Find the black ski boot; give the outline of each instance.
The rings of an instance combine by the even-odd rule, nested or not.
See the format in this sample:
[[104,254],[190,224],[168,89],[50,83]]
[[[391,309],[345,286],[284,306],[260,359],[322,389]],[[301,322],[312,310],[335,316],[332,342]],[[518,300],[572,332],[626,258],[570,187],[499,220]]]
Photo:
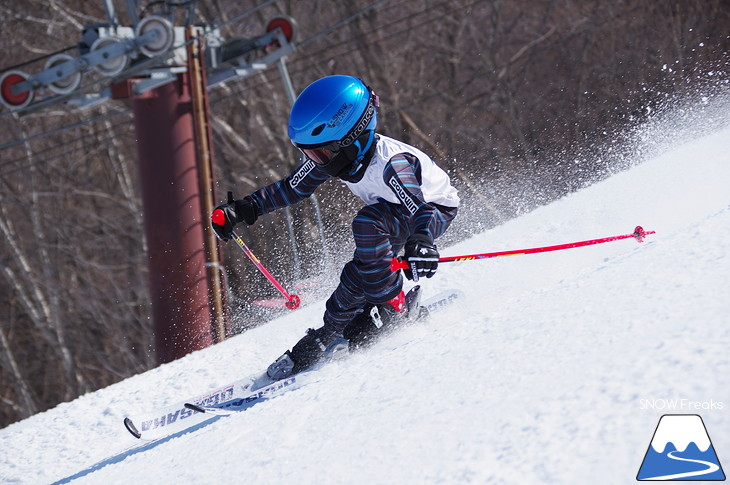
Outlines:
[[339,357],[347,348],[347,341],[340,336],[322,327],[316,330],[310,328],[305,335],[291,350],[286,352],[267,368],[267,376],[274,381],[280,380],[308,369],[322,361]]
[[352,350],[365,347],[373,342],[384,333],[391,330],[404,323],[415,320],[420,316],[420,306],[421,288],[418,284],[406,294],[402,292],[395,298],[383,304],[377,305],[367,304],[362,313],[355,318],[343,331],[343,337],[349,341],[349,348]]

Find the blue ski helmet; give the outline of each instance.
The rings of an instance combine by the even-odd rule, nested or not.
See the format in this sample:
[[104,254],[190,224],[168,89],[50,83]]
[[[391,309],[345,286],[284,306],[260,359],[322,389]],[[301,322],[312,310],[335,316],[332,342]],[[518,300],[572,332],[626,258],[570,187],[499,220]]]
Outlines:
[[374,131],[377,123],[378,98],[366,84],[356,77],[342,75],[335,75],[322,78],[309,85],[297,98],[290,113],[288,125],[288,135],[294,144],[309,158],[331,175],[352,181],[360,180],[367,164],[364,160],[375,139]]

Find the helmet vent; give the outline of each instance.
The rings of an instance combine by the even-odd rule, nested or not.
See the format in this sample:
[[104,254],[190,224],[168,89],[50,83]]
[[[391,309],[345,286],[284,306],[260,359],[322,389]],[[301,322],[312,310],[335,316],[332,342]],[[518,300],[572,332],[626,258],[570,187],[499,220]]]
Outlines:
[[313,129],[311,133],[312,136],[316,136],[320,134],[324,129],[326,126],[326,124],[321,124]]

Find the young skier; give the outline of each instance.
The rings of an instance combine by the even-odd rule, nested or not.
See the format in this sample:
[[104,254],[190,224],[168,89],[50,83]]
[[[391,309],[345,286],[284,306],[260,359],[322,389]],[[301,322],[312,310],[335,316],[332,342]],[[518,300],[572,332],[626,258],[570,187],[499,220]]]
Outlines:
[[232,237],[233,226],[238,223],[252,225],[258,217],[303,200],[311,195],[317,187],[333,176],[338,178],[366,204],[355,216],[352,227],[356,247],[353,258],[343,267],[339,284],[326,303],[323,326],[316,330],[310,329],[300,341],[268,367],[267,374],[274,381],[302,371],[340,350],[361,345],[382,328],[406,315],[402,273],[390,271],[390,261],[400,252],[411,268],[403,273],[415,282],[420,277],[432,278],[437,268],[439,255],[434,240],[443,234],[457,213],[459,198],[446,173],[421,151],[400,141],[376,133],[378,98],[360,79],[351,76],[335,75],[322,78],[309,85],[294,102],[288,122],[288,135],[293,143],[306,157],[305,162],[292,174],[241,199],[218,206],[214,212],[222,211],[226,218],[213,217],[212,227],[219,238],[225,242]]

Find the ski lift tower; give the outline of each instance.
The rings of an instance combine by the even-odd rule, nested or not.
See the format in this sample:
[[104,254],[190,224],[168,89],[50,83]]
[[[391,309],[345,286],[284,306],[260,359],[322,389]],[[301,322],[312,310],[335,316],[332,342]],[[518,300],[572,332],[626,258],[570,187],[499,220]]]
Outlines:
[[[139,19],[137,0],[125,0],[129,25],[120,25],[112,0],[103,0],[109,23],[85,26],[81,33],[78,56],[59,54],[50,58],[41,72],[31,75],[18,70],[6,72],[0,79],[0,100],[6,108],[22,113],[64,103],[70,107],[83,108],[114,100],[128,100],[134,114],[149,271],[149,285],[158,361],[167,362],[224,339],[226,335],[224,275],[220,264],[220,247],[208,224],[215,202],[212,153],[207,94],[207,88],[223,82],[252,75],[278,62],[288,96],[294,96],[283,59],[294,51],[295,23],[286,17],[276,17],[267,23],[263,34],[253,38],[223,39],[217,26],[194,24],[194,2],[155,2],[163,5],[161,10]],[[184,17],[184,26],[173,24],[177,17]],[[267,2],[244,13],[248,15],[271,2]],[[93,80],[82,87],[83,77],[89,77]]]

